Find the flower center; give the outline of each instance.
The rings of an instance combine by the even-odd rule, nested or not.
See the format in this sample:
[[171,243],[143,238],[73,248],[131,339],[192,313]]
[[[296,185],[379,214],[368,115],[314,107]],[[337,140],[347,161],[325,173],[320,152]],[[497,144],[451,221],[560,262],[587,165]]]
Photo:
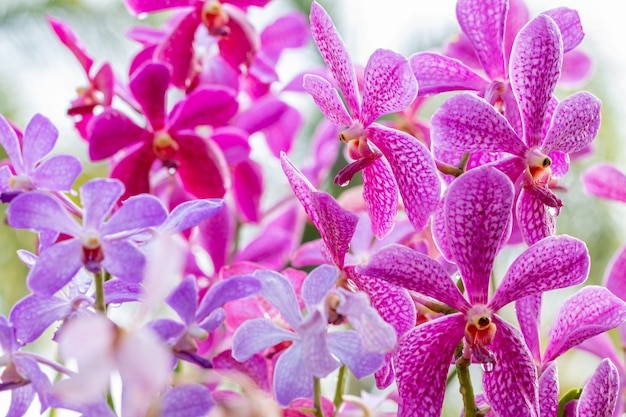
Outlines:
[[8,185],[14,190],[31,191],[35,189],[35,187],[31,180],[28,176],[16,175],[9,178]]
[[336,311],[341,301],[339,297],[333,293],[329,293],[326,298],[326,306],[328,310],[328,324],[338,325],[344,322],[345,317]]
[[481,304],[473,307],[468,313],[467,317],[468,321],[465,330],[465,337],[470,346],[480,345],[481,346],[488,346],[492,341],[497,329],[491,318],[492,312],[487,306]]
[[543,186],[548,184],[551,179],[551,166],[552,162],[551,158],[538,149],[534,148],[527,152],[526,157],[527,170],[526,173],[526,181],[530,183],[529,185]]
[[85,232],[81,239],[83,252],[82,256],[84,265],[87,270],[93,273],[99,273],[101,269],[101,263],[104,259],[104,254],[102,248],[99,234],[94,230],[92,229]]
[[179,147],[177,143],[167,132],[162,131],[156,133],[153,143],[153,150],[158,159],[162,161],[163,165],[168,169],[177,169],[178,163],[175,158]]
[[230,30],[227,25],[229,21],[229,16],[224,10],[221,3],[215,0],[209,0],[204,3],[201,12],[202,23],[205,25],[212,36],[222,37],[230,35]]

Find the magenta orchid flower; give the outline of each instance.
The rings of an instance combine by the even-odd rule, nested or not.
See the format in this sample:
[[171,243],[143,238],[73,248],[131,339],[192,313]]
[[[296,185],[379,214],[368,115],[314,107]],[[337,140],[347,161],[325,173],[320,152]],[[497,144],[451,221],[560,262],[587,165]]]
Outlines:
[[[554,233],[554,219],[548,208],[559,208],[563,203],[549,188],[550,178],[563,175],[567,170],[569,155],[584,148],[595,138],[600,126],[600,100],[588,92],[580,92],[570,96],[554,107],[553,91],[560,72],[563,46],[559,30],[553,19],[545,15],[540,15],[527,24],[519,33],[514,44],[509,68],[511,87],[519,106],[522,119],[523,134],[519,135],[507,120],[486,100],[468,93],[461,93],[450,98],[433,115],[431,137],[435,147],[456,152],[500,152],[515,155],[496,163],[515,181],[521,181],[522,190],[516,205],[516,216],[524,240],[529,244]],[[546,118],[551,121],[546,129]]]
[[135,72],[129,86],[149,124],[142,128],[120,111],[110,108],[95,117],[91,124],[89,139],[89,155],[92,160],[103,160],[122,152],[111,172],[111,177],[120,179],[127,189],[122,198],[150,191],[150,175],[153,164],[157,159],[162,167],[177,174],[188,191],[199,198],[221,198],[225,192],[225,171],[223,157],[215,144],[209,139],[203,138],[193,130],[199,125],[222,126],[236,113],[238,105],[232,90],[216,86],[198,89],[177,103],[170,112],[166,114],[166,94],[169,86],[170,70],[166,65],[150,61]]
[[58,138],[58,131],[49,119],[36,113],[27,125],[21,140],[14,129],[4,117],[0,114],[0,143],[4,148],[10,160],[10,165],[4,165],[0,167],[0,200],[7,203],[23,192],[37,190],[59,192],[71,190],[73,184],[82,171],[82,165],[76,157],[69,155],[56,155],[43,160],[52,150]]
[[405,247],[394,245],[386,247],[373,256],[366,266],[357,268],[357,272],[376,277],[435,299],[459,311],[417,326],[401,338],[394,361],[400,399],[398,416],[440,416],[447,374],[455,350],[464,340],[463,357],[483,363],[487,372],[483,376],[483,385],[487,399],[495,414],[503,417],[516,416],[532,416],[538,414],[537,370],[519,331],[496,314],[502,307],[519,298],[541,292],[578,284],[586,279],[589,269],[589,256],[584,243],[569,236],[549,237],[530,247],[514,261],[492,298],[488,298],[489,282],[494,259],[510,221],[514,192],[511,182],[505,175],[491,167],[481,167],[464,173],[450,185],[444,204],[445,222],[444,235],[453,259],[457,264],[468,298],[464,298],[443,267],[431,258]]
[[83,225],[79,224],[59,201],[50,195],[36,191],[23,194],[14,199],[7,211],[8,222],[12,227],[67,234],[71,238],[56,243],[44,250],[28,275],[27,284],[32,291],[43,296],[51,296],[66,285],[83,266],[91,272],[99,272],[103,268],[112,275],[131,283],[139,283],[143,278],[143,270],[146,262],[144,255],[133,240],[133,236],[147,229],[161,225],[167,217],[167,212],[159,200],[151,195],[141,195],[129,198],[109,219],[105,220],[124,191],[123,185],[118,180],[102,179],[93,179],[84,184],[79,191],[83,208]]
[[398,190],[402,197],[407,215],[417,230],[422,230],[427,223],[440,197],[440,183],[436,173],[436,167],[426,147],[413,137],[400,131],[374,123],[382,115],[401,111],[410,105],[417,93],[417,85],[406,58],[389,50],[379,49],[371,56],[365,69],[362,101],[359,94],[355,70],[342,40],[329,16],[317,2],[312,2],[310,19],[313,37],[321,54],[345,99],[347,111],[338,93],[326,79],[308,73],[304,78],[304,86],[326,117],[336,125],[348,127],[339,134],[340,139],[348,145],[348,154],[354,161],[340,171],[334,182],[343,185],[347,184],[355,173],[363,170],[364,197],[375,235],[380,238],[389,233],[394,224],[398,205]]

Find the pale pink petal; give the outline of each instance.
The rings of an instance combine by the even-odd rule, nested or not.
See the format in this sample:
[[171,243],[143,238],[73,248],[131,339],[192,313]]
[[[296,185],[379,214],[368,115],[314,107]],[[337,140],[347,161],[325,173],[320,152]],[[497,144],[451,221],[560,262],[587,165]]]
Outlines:
[[518,35],[513,45],[509,75],[511,86],[519,105],[524,129],[524,136],[529,147],[538,146],[543,139],[542,128],[545,116],[557,81],[560,75],[563,51],[563,46],[558,28],[552,19],[544,15],[539,15],[525,26]]
[[398,193],[395,181],[389,168],[382,159],[378,158],[371,164],[363,169],[362,173],[363,183],[363,198],[365,202],[366,208],[371,220],[372,231],[377,238],[381,239],[387,235],[394,226],[397,214],[398,202]]
[[446,379],[453,356],[454,351],[463,338],[466,321],[462,314],[452,314],[420,325],[408,333],[400,340],[394,360],[399,397],[398,417],[440,417],[446,385]]
[[600,364],[592,376],[583,388],[583,392],[577,404],[576,412],[578,417],[611,417],[618,401],[619,394],[619,374],[614,364],[609,359],[604,359]]
[[504,56],[503,44],[506,13],[508,4],[505,0],[491,0],[487,1],[473,0],[459,0],[456,6],[456,15],[462,30],[471,42],[486,73],[492,79],[503,79],[505,74],[504,67]]
[[529,295],[579,284],[586,280],[590,265],[589,254],[585,243],[575,238],[565,235],[560,235],[546,238],[531,246],[518,257],[511,265],[491,301],[489,305],[496,311],[510,302]]
[[516,207],[516,217],[522,238],[527,245],[531,245],[546,237],[556,235],[556,218],[551,209],[547,206],[533,194],[524,190],[521,190]]
[[343,42],[332,21],[324,9],[315,1],[311,4],[310,19],[311,33],[321,55],[338,84],[339,88],[343,94],[348,108],[351,115],[354,119],[358,119],[360,115],[360,107],[357,86],[356,73],[352,62]]
[[514,193],[513,185],[507,177],[496,169],[486,166],[471,170],[457,178],[449,187],[444,206],[449,249],[459,269],[471,304],[487,302],[490,276],[495,257],[500,247],[503,236],[509,229]]
[[585,192],[594,196],[624,202],[626,202],[626,174],[616,167],[607,163],[602,163],[593,166],[586,171],[581,177],[581,181]]
[[412,70],[417,80],[420,96],[435,94],[448,91],[467,90],[480,91],[486,88],[490,82],[479,75],[475,71],[458,60],[437,53],[427,52],[421,52],[413,55],[409,58]]
[[303,79],[303,87],[313,98],[315,102],[325,116],[336,125],[341,126],[348,126],[352,125],[352,119],[346,110],[342,100],[337,91],[328,81],[321,77],[311,74],[306,74]]
[[483,372],[483,384],[486,396],[493,412],[500,417],[535,417],[539,415],[537,373],[535,365],[519,331],[505,321],[494,315],[492,320],[497,327],[496,335],[489,347],[495,354],[496,360],[491,371]]

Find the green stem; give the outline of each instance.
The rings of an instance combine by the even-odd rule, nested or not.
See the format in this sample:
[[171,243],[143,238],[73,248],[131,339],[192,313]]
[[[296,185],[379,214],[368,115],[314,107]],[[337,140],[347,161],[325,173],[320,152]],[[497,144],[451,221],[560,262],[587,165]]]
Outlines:
[[342,365],[339,370],[337,383],[333,402],[335,407],[334,415],[336,415],[343,401],[343,394],[345,389],[346,381],[346,377],[345,379],[347,369],[346,365]]
[[318,417],[324,417],[323,414],[321,403],[321,382],[320,378],[316,377],[314,377],[314,398],[315,416]]
[[471,363],[471,359],[466,359],[462,357],[463,347],[462,341],[457,348],[455,353],[456,361],[456,370],[460,386],[459,392],[461,393],[463,400],[465,417],[477,417],[478,409],[476,405],[474,392],[471,380],[471,376],[469,371],[469,367]]
[[103,269],[101,268],[99,272],[94,274],[94,278],[96,293],[95,308],[97,312],[100,312],[106,315],[106,307],[104,295],[104,290],[105,274]]

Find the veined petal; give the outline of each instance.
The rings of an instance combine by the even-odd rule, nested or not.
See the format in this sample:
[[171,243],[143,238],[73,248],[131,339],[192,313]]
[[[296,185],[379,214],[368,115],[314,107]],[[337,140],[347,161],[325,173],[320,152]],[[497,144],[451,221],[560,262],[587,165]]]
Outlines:
[[593,375],[584,387],[576,409],[577,417],[608,417],[612,416],[615,409],[619,394],[619,374],[614,364],[609,359],[604,359],[600,364]]
[[360,115],[360,107],[357,86],[356,73],[352,62],[343,42],[332,21],[324,9],[315,1],[311,4],[310,19],[310,23],[312,35],[320,53],[336,81],[343,95],[352,118],[358,119]]
[[484,372],[483,377],[483,386],[489,403],[494,413],[501,417],[539,417],[537,374],[535,365],[519,331],[505,321],[495,315],[491,318],[498,329],[492,342],[489,346],[496,356],[496,361],[491,372]]
[[556,234],[556,224],[555,215],[552,214],[550,209],[539,199],[532,193],[522,189],[517,200],[516,211],[516,216],[521,234],[524,241],[527,245],[532,245],[546,237],[553,236]]
[[36,163],[38,162],[51,152],[58,138],[58,129],[52,124],[50,120],[40,114],[36,114],[28,123],[24,132],[22,144],[22,154],[25,171],[30,173],[34,168]]
[[583,91],[574,94],[568,97],[559,103],[553,115],[550,126],[542,145],[542,151],[547,154],[555,150],[567,153],[577,152],[585,148],[596,136],[600,127],[601,117],[600,113],[601,101],[592,94],[588,92]]
[[50,297],[67,284],[83,265],[82,256],[82,243],[77,239],[71,239],[54,244],[41,253],[36,263],[30,271],[27,278],[27,285],[29,289],[38,295],[44,297]]
[[581,180],[585,192],[594,196],[624,202],[626,202],[626,174],[611,164],[602,163],[593,166],[583,173]]
[[233,336],[233,357],[240,362],[246,361],[256,353],[284,341],[293,341],[298,339],[296,334],[278,327],[268,319],[262,318],[247,320],[235,332]]
[[357,273],[377,278],[406,289],[424,294],[448,305],[460,311],[467,311],[470,307],[448,274],[439,263],[427,256],[405,246],[393,244],[383,248],[372,256],[364,267],[357,267]]
[[130,118],[119,111],[111,108],[107,108],[101,113],[93,118],[90,125],[89,139],[89,158],[93,161],[103,160],[112,156],[119,151],[133,144],[140,142],[151,142],[153,138],[153,133],[143,128],[136,125]]
[[131,197],[123,202],[121,206],[100,229],[102,236],[112,235],[118,233],[131,231],[160,226],[167,219],[167,213],[161,201],[155,196],[148,194],[144,194]]
[[555,21],[560,31],[563,44],[563,51],[567,52],[573,49],[580,44],[584,37],[584,34],[579,15],[577,11],[566,7],[560,7],[542,12],[542,14],[549,16]]
[[487,1],[471,0],[459,0],[456,6],[456,16],[463,32],[469,39],[487,75],[492,79],[503,79],[505,74],[504,67],[504,31],[508,2],[504,0],[491,0]]
[[15,304],[11,310],[9,318],[15,329],[15,336],[20,343],[25,344],[32,342],[36,339],[55,321],[66,317],[73,312],[72,306],[68,302],[57,297],[43,297],[33,294],[22,299]]
[[486,88],[489,83],[489,81],[480,76],[471,68],[467,66],[457,59],[436,53],[428,52],[422,52],[412,55],[409,59],[412,70],[417,80],[420,96],[424,96],[444,92],[462,90],[480,91]]
[[380,368],[383,362],[384,354],[363,351],[361,341],[357,332],[349,330],[349,331],[334,332],[329,334],[327,340],[330,350],[342,363],[346,365],[357,379],[360,379],[370,375]]
[[183,383],[168,391],[163,395],[160,410],[163,416],[172,417],[186,417],[205,416],[211,410],[215,403],[211,396],[211,392],[206,386],[199,384]]
[[429,151],[422,143],[410,136],[394,129],[375,124],[368,130],[371,140],[380,150],[388,161],[404,204],[405,213],[417,231],[421,231],[427,224],[440,198],[441,192],[441,185],[435,164]]
[[230,301],[244,298],[259,293],[262,287],[260,280],[250,275],[243,275],[241,276],[234,276],[223,280],[216,283],[207,291],[199,304],[197,311],[195,315],[197,321],[201,321],[214,310]]
[[302,345],[297,342],[282,353],[275,364],[273,387],[277,403],[283,407],[287,406],[295,399],[300,397],[309,398],[313,398],[313,374],[308,370],[302,350]]
[[557,81],[560,75],[560,70],[562,62],[563,48],[559,29],[551,18],[545,15],[539,15],[528,23],[519,33],[512,47],[511,60],[509,71],[509,78],[514,95],[517,99],[521,114],[526,143],[530,148],[540,145],[543,137],[542,130],[545,116]]
[[48,404],[47,395],[51,388],[51,384],[49,378],[41,369],[37,361],[33,358],[29,356],[20,356],[13,359],[17,372],[29,380],[35,393],[37,393],[41,406],[41,412],[48,408]]
[[495,257],[501,245],[502,238],[510,222],[514,193],[513,184],[504,174],[493,168],[486,166],[471,170],[460,176],[449,186],[444,209],[449,249],[459,269],[471,304],[487,302],[490,275]]
[[169,86],[170,76],[170,67],[159,62],[152,61],[145,64],[134,73],[129,83],[130,90],[140,106],[144,115],[148,120],[154,132],[163,129],[165,125],[165,105],[166,93]]
[[205,220],[212,217],[225,207],[222,199],[202,199],[200,200],[193,200],[184,202],[177,206],[171,211],[166,220],[159,228],[161,233],[175,234],[186,230],[196,226]]
[[390,50],[378,49],[369,58],[364,72],[362,112],[360,119],[363,126],[368,126],[382,115],[401,111],[408,107],[417,95],[418,86],[409,63],[405,57]]
[[340,364],[332,354],[327,342],[328,333],[327,332],[328,320],[325,313],[321,310],[327,307],[323,305],[312,308],[296,330],[301,339],[302,352],[307,368],[315,376],[320,378],[325,377],[331,372],[340,367]]
[[34,192],[24,193],[13,199],[7,210],[7,220],[9,225],[15,228],[30,229],[38,231],[48,230],[55,232],[61,232],[73,236],[79,236],[81,232],[81,228],[57,199],[51,195],[43,192],[33,191]]
[[6,417],[17,417],[24,416],[28,410],[34,398],[35,394],[34,387],[30,384],[24,386],[18,387],[11,391],[11,402],[9,408],[7,412]]
[[390,232],[394,225],[397,216],[398,200],[398,193],[395,181],[389,168],[380,157],[372,163],[364,168],[362,172],[363,184],[363,198],[365,202],[366,208],[371,220],[372,231],[377,238],[382,239]]
[[85,229],[94,229],[99,230],[107,215],[109,215],[118,200],[122,195],[124,191],[124,186],[119,180],[113,179],[97,178],[87,182],[79,189],[82,205],[84,209],[83,218],[83,224]]
[[24,165],[20,143],[17,134],[9,122],[0,114],[0,143],[3,147],[12,164],[18,173],[24,173]]
[[526,344],[531,352],[532,356],[536,363],[541,363],[540,332],[540,321],[542,298],[542,293],[537,293],[532,295],[516,300],[515,309],[517,319]]
[[340,126],[351,126],[353,122],[346,110],[342,100],[337,91],[328,81],[319,76],[311,74],[306,74],[303,79],[303,87],[313,98],[316,104],[325,116],[334,124]]
[[511,265],[491,301],[489,305],[495,312],[509,303],[522,297],[551,290],[579,284],[585,281],[589,271],[590,263],[588,251],[585,243],[575,238],[565,235],[544,238],[530,247],[519,256]]
[[555,359],[566,351],[587,339],[616,327],[626,321],[626,303],[614,295],[604,287],[592,286],[587,286],[568,298],[560,308],[554,323],[544,357],[544,363]]
[[184,323],[188,325],[193,322],[195,315],[196,308],[198,304],[198,289],[195,277],[190,275],[184,278],[178,286],[169,294],[165,300],[170,307],[177,313]]
[[520,139],[506,119],[491,105],[485,100],[470,93],[459,93],[446,100],[443,104],[433,115],[431,122],[432,126],[431,135],[432,142],[442,149],[473,153],[478,152],[506,152],[519,156],[524,156],[528,148]]
[[118,278],[130,283],[140,283],[144,278],[143,273],[146,262],[145,254],[138,249],[138,248],[128,240],[118,239],[116,240],[102,240],[102,247],[104,254],[102,265],[108,273]]
[[539,396],[540,416],[543,417],[556,417],[558,412],[559,392],[559,387],[556,362],[551,362],[546,369],[544,369],[539,378],[538,382],[539,388],[538,392]]
[[328,265],[321,265],[309,273],[302,284],[301,293],[301,297],[306,306],[312,306],[321,303],[330,290],[333,288],[338,278],[338,271],[336,267]]
[[299,306],[293,286],[289,280],[277,272],[266,270],[256,270],[253,275],[261,282],[261,289],[260,294],[279,310],[282,316],[293,329],[296,329],[302,321],[302,317]]
[[453,355],[455,349],[462,340],[465,329],[465,317],[461,314],[454,314],[445,316],[418,326],[404,336],[400,341],[394,359],[399,398],[398,417],[410,417],[414,416],[431,417],[440,417],[446,385],[446,379]]
[[69,155],[55,155],[39,164],[32,174],[33,183],[37,189],[55,191],[70,191],[75,181],[82,171],[82,164],[76,157]]

